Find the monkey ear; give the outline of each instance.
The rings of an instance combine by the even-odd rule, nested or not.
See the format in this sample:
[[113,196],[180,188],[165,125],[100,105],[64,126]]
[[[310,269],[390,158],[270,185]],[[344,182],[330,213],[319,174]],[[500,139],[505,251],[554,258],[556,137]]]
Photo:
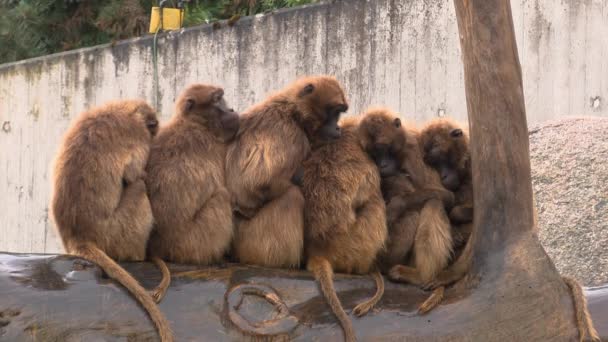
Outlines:
[[458,137],[461,137],[463,134],[462,130],[458,128],[451,130],[449,134],[451,138],[452,137],[454,138]]
[[213,102],[218,102],[222,99],[224,94],[224,90],[220,88],[221,89],[216,90],[212,95],[212,98]]
[[395,118],[393,122],[395,127],[397,127],[397,128],[401,127],[401,122],[400,118]]
[[302,89],[298,95],[300,97],[302,97],[311,94],[314,90],[315,88],[313,84],[308,84]]
[[187,98],[184,107],[184,111],[185,113],[190,112],[193,108],[195,104],[195,103],[194,99],[190,98]]

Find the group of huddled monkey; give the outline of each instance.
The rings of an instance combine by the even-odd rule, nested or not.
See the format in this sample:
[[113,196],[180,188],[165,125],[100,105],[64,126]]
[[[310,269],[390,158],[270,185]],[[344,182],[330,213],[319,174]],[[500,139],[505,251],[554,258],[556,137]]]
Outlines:
[[[444,287],[464,277],[469,265],[473,211],[470,159],[467,133],[451,120],[437,119],[419,130],[402,122],[397,113],[385,108],[371,108],[361,115],[339,119],[349,106],[341,84],[333,76],[302,77],[239,115],[225,102],[223,88],[198,83],[185,88],[175,103],[175,113],[170,121],[160,127],[154,110],[142,100],[118,100],[81,113],[64,136],[55,164],[51,213],[66,251],[98,264],[106,273],[127,288],[148,312],[164,342],[174,340],[170,326],[157,306],[170,283],[170,272],[164,262],[209,265],[226,260],[270,267],[307,268],[319,282],[321,291],[344,330],[345,340],[355,341],[352,323],[341,305],[333,285],[333,272],[373,275],[377,285],[376,295],[353,308],[354,315],[363,316],[381,299],[384,289],[382,272],[390,279],[434,290],[428,300],[420,305],[419,312],[426,313],[441,301]],[[155,290],[147,291],[115,261],[137,261],[152,260],[162,272],[162,280]]]

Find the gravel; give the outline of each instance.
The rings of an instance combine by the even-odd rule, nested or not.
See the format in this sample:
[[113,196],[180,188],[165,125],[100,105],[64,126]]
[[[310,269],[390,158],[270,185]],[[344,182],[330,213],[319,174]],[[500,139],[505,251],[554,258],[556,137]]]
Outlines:
[[532,179],[539,222],[539,236],[546,251],[553,260],[562,275],[574,276],[586,286],[593,286],[608,283],[608,118],[590,117],[579,117],[547,122],[530,129],[530,143]]

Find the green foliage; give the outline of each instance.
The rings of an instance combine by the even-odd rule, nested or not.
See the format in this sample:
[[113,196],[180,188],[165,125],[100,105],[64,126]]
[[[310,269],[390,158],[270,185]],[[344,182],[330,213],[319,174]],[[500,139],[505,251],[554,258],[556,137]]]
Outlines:
[[[158,6],[158,0],[0,0],[0,63],[4,63],[72,49],[106,43],[113,41],[147,34],[151,6]],[[270,11],[280,8],[297,6],[317,1],[315,0],[190,0],[185,6],[184,27],[208,23],[215,21]],[[167,5],[174,8],[178,0],[168,0]]]

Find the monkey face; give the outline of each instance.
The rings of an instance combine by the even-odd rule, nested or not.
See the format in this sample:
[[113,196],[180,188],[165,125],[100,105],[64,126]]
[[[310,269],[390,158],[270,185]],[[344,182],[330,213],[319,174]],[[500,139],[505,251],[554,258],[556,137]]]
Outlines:
[[368,110],[359,124],[361,133],[365,138],[363,141],[364,147],[368,153],[374,160],[382,177],[388,177],[396,175],[400,170],[401,163],[399,157],[405,147],[406,136],[401,124],[401,120],[392,112],[383,108]]
[[138,104],[137,110],[134,113],[138,121],[142,122],[145,126],[151,137],[154,137],[158,131],[159,124],[156,113],[148,104],[142,102]]
[[460,185],[459,174],[456,166],[450,159],[450,153],[448,148],[444,148],[449,144],[436,140],[432,140],[427,143],[424,148],[424,161],[429,165],[439,172],[443,186],[450,191],[454,191],[458,189]]
[[381,177],[390,177],[396,175],[399,171],[399,163],[395,155],[391,150],[389,145],[385,144],[377,144],[372,147],[370,151],[370,155],[374,160],[379,170]]
[[146,127],[150,133],[153,138],[156,134],[157,134],[158,130],[159,123],[155,115],[150,115],[146,117],[145,121]]
[[338,122],[342,113],[347,111],[348,106],[344,104],[339,104],[337,105],[328,105],[326,111],[326,119],[317,134],[321,139],[326,140],[334,140],[340,138],[341,134],[341,130],[338,124]]
[[238,131],[239,127],[239,114],[232,109],[227,103],[224,98],[224,92],[222,88],[201,84],[196,84],[188,87],[178,101],[178,110],[183,115],[191,118],[202,123],[215,133],[223,138],[226,142],[232,139]]
[[323,76],[305,78],[296,84],[297,89],[297,104],[301,107],[303,112],[310,113],[313,117],[304,118],[306,128],[308,133],[321,140],[332,140],[340,138],[341,134],[341,130],[338,124],[341,114],[348,110],[348,104],[341,86],[335,78]]
[[227,103],[223,97],[223,90],[217,99],[215,99],[214,107],[216,112],[219,117],[219,121],[223,132],[224,138],[226,142],[230,141],[235,136],[238,131],[240,125],[239,122],[239,114],[233,110],[233,108],[229,107]]
[[439,172],[443,186],[449,190],[454,191],[458,190],[461,184],[461,175],[462,171],[461,160],[467,145],[463,132],[460,128],[455,128],[447,124],[443,124],[431,128],[423,132],[422,136],[425,162]]

